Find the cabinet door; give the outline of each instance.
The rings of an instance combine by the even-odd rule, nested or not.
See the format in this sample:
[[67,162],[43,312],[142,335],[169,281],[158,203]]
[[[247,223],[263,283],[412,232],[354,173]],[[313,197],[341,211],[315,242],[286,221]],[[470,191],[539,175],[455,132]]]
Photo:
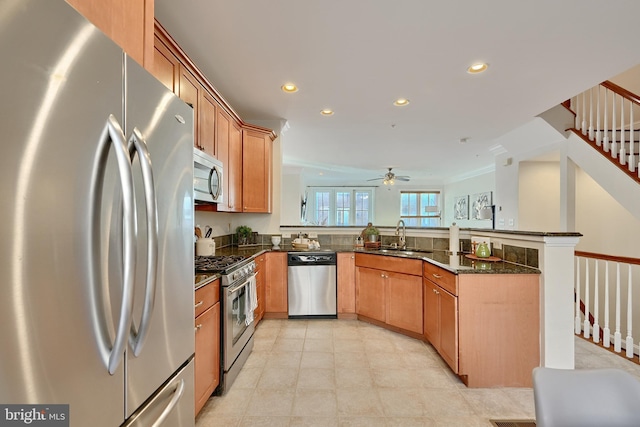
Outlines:
[[199,88],[199,101],[198,105],[199,123],[199,143],[201,150],[209,154],[214,157],[217,157],[216,147],[215,143],[216,137],[215,133],[216,117],[216,103],[211,95],[206,91],[204,87],[200,85]]
[[452,369],[454,373],[458,373],[458,306],[457,308],[458,298],[452,295],[440,287],[439,293],[440,311],[440,348],[439,353]]
[[198,414],[219,383],[220,379],[220,303],[218,302],[195,319],[195,413]]
[[422,277],[400,273],[386,272],[387,280],[387,300],[386,304],[387,316],[387,323],[400,328],[420,334],[423,334],[423,292]]
[[197,80],[186,68],[181,65],[180,67],[179,86],[179,97],[194,109],[194,146],[197,148],[202,150],[199,140],[199,111],[198,107],[199,93],[199,88],[200,84]]
[[386,275],[384,271],[362,267],[358,267],[356,271],[356,313],[382,322],[386,322],[386,310],[385,305],[386,297],[385,293],[386,287]]
[[242,165],[243,177],[242,190],[243,212],[266,213],[271,213],[271,173],[272,169],[271,162],[271,141],[268,135],[254,131],[245,129],[243,132],[243,151],[242,155],[243,159]]
[[266,254],[266,273],[265,304],[265,312],[272,313],[288,313],[287,290],[287,252],[270,252]]
[[74,8],[103,32],[117,44],[130,56],[141,65],[148,69],[152,68],[153,52],[154,0],[67,0]]
[[228,168],[224,170],[226,180],[228,184],[228,189],[226,198],[230,212],[242,212],[243,202],[243,158],[242,131],[240,126],[237,122],[230,120],[228,143]]
[[256,281],[257,301],[258,305],[254,312],[254,316],[256,324],[257,325],[262,318],[264,314],[265,308],[265,282],[266,268],[265,263],[266,257],[264,253],[256,258]]
[[154,48],[154,57],[153,64],[151,67],[151,73],[170,90],[175,94],[179,94],[179,73],[180,64],[177,58],[163,42],[155,35]]
[[355,300],[355,254],[351,252],[342,252],[337,254],[337,309],[338,313],[356,313]]
[[440,345],[440,307],[438,293],[439,287],[430,281],[425,279],[424,282],[424,334],[426,339],[439,351]]

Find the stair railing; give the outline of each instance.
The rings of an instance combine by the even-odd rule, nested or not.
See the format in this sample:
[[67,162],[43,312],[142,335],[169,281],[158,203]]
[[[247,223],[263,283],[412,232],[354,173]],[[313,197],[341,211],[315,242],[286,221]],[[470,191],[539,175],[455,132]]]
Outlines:
[[[638,353],[634,346],[633,329],[634,320],[633,315],[635,305],[633,295],[640,295],[640,280],[633,281],[633,271],[640,267],[640,259],[636,258],[620,257],[588,252],[575,251],[575,333],[597,344],[602,340],[601,345],[606,348],[610,348],[613,340],[613,351],[620,354],[624,347],[626,358],[634,359],[634,353]],[[623,342],[622,335],[622,317],[626,318],[626,335]],[[614,319],[614,331],[612,340],[610,319],[612,310]],[[609,298],[614,291],[614,299]],[[585,306],[581,311],[581,301]],[[601,331],[601,321],[605,321]],[[636,302],[640,305],[640,297]],[[636,270],[636,277],[640,276]]]
[[640,119],[640,97],[610,81],[606,81],[583,92],[570,99],[570,108],[575,114],[575,122],[573,131],[582,137],[600,151],[607,154],[618,166],[634,179],[640,182],[640,169],[638,165],[640,153],[640,123],[635,122]]

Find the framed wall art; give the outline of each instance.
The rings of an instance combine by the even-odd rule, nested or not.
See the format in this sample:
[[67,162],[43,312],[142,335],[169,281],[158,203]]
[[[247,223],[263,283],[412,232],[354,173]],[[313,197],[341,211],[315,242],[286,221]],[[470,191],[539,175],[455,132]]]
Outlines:
[[463,196],[459,196],[454,198],[454,219],[459,220],[465,220],[469,219],[469,202],[468,204],[469,196],[467,195]]
[[480,215],[480,211],[485,208],[492,206],[492,192],[484,192],[480,193],[472,194],[471,207],[471,215],[473,220],[485,219]]

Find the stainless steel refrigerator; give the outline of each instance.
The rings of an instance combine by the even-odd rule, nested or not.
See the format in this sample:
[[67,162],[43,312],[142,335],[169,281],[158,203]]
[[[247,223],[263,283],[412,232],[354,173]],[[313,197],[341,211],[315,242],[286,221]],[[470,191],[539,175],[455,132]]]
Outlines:
[[0,0],[0,229],[0,405],[69,405],[70,426],[194,426],[193,370],[194,339],[193,324],[193,111],[62,0]]

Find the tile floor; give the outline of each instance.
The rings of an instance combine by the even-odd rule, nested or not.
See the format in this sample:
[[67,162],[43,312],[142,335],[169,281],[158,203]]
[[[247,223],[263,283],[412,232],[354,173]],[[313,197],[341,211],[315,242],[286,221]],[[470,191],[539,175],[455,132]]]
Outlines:
[[[196,427],[296,426],[466,426],[491,426],[490,419],[534,419],[535,415],[532,388],[468,389],[449,369],[429,344],[360,321],[336,320],[263,320],[256,331],[254,349],[236,381],[225,396],[211,398],[196,419]],[[576,337],[576,368],[589,368],[615,365],[640,376],[640,366],[619,358],[596,346]]]

